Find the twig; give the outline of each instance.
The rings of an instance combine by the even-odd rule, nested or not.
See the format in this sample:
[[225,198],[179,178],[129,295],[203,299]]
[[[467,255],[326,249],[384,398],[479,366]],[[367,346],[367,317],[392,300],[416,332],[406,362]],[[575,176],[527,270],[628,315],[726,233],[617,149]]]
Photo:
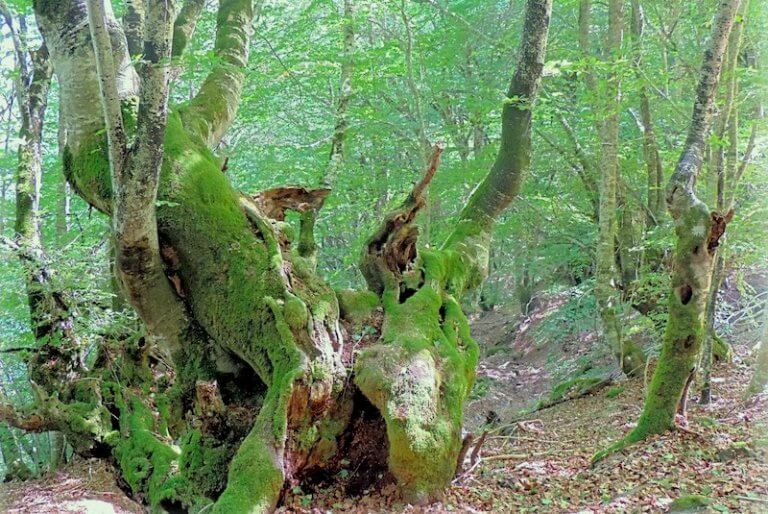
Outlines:
[[735,496],[734,498],[738,500],[741,500],[755,502],[768,504],[768,498],[753,497],[743,496]]
[[488,431],[484,431],[480,437],[471,454],[470,459],[471,468],[474,468],[478,461],[480,457],[480,452],[488,434]]
[[463,438],[462,445],[457,461],[457,465],[456,470],[454,476],[459,476],[463,470],[463,465],[466,454],[472,444],[474,440],[474,434],[470,433]]

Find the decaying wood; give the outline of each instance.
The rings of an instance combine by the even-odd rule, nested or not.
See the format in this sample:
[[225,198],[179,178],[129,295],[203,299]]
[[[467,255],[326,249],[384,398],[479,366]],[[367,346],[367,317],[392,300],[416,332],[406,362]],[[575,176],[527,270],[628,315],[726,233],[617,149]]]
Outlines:
[[290,210],[300,213],[304,213],[312,211],[318,211],[322,206],[325,200],[332,190],[327,188],[311,189],[300,186],[285,186],[267,190],[253,195],[252,198],[262,213],[269,218],[274,220],[281,221],[285,220],[286,212]]
[[416,257],[416,246],[418,235],[418,229],[413,223],[418,213],[426,204],[424,193],[439,167],[441,155],[444,149],[444,143],[439,143],[434,146],[430,161],[421,180],[415,185],[401,207],[390,213],[366,244],[366,248],[361,269],[370,289],[375,292],[380,293],[384,291],[386,281],[392,277],[396,278],[401,276]]

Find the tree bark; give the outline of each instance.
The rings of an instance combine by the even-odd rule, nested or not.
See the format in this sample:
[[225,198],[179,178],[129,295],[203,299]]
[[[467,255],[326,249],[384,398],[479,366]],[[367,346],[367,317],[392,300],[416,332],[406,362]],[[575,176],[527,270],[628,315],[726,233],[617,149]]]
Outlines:
[[329,163],[324,175],[323,184],[329,188],[333,185],[343,163],[345,155],[345,143],[349,122],[347,113],[353,92],[352,87],[352,76],[354,69],[354,51],[355,45],[354,8],[352,0],[344,0],[343,9],[343,43],[340,80],[339,85],[339,96],[336,108],[336,119],[329,157]]
[[[725,97],[716,128],[717,145],[714,151],[714,168],[716,172],[716,209],[721,213],[732,208],[726,209],[726,199],[729,195],[729,190],[736,184],[730,184],[735,177],[737,163],[736,158],[738,139],[737,127],[738,123],[738,107],[735,103],[737,92],[737,75],[738,57],[741,50],[744,19],[749,2],[748,0],[742,0],[729,39],[722,75],[726,81]],[[711,401],[711,377],[714,341],[717,336],[714,322],[717,308],[717,300],[725,269],[725,257],[723,248],[717,248],[710,280],[710,286],[705,313],[706,319],[706,329],[703,343],[701,365],[701,375],[703,380],[699,402],[708,405]],[[725,234],[721,242],[725,242]],[[727,152],[725,145],[727,139]]]
[[640,119],[642,126],[644,155],[647,171],[647,203],[648,209],[652,215],[647,217],[647,226],[652,227],[658,224],[664,213],[663,188],[663,163],[660,156],[657,140],[653,123],[648,91],[640,72],[643,62],[644,12],[638,0],[632,0],[632,12],[631,31],[633,39],[634,55],[633,64],[637,73],[637,77],[641,82],[639,93],[640,101]]

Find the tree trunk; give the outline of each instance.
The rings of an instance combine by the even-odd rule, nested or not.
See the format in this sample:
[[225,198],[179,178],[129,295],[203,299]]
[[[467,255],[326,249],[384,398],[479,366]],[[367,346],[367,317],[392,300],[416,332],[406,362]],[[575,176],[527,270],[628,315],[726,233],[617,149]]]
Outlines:
[[620,80],[616,67],[621,58],[621,52],[623,21],[623,9],[621,0],[609,0],[609,20],[607,52],[611,56],[613,68],[606,79],[604,108],[605,112],[604,120],[600,125],[600,134],[602,143],[598,227],[598,240],[596,254],[595,296],[597,300],[603,337],[614,353],[622,370],[627,374],[637,374],[643,367],[645,358],[641,350],[628,340],[622,337],[621,324],[616,310],[619,299],[614,285],[617,281],[616,264],[616,243],[618,234],[617,209],[619,162],[618,150],[621,95],[620,90]]
[[704,335],[704,318],[714,256],[720,240],[733,214],[713,213],[696,196],[694,186],[702,165],[724,53],[739,3],[739,0],[727,0],[722,2],[713,27],[712,37],[705,54],[694,106],[694,110],[685,145],[675,171],[668,182],[666,200],[668,209],[674,221],[677,239],[669,299],[669,315],[661,352],[637,426],[623,440],[594,456],[595,461],[626,445],[674,428],[678,405],[682,404],[696,364]]
[[343,44],[339,90],[339,96],[336,108],[336,119],[329,157],[329,164],[324,175],[323,184],[330,187],[335,183],[335,179],[341,168],[345,155],[345,144],[349,123],[347,114],[352,96],[352,74],[354,70],[355,30],[354,8],[353,0],[344,0],[343,9]]
[[[438,497],[454,476],[460,448],[463,405],[473,384],[478,352],[458,301],[463,293],[477,287],[485,276],[492,224],[515,196],[530,158],[530,119],[544,61],[551,0],[529,0],[518,65],[502,111],[502,141],[498,159],[462,214],[457,228],[442,250],[417,250],[413,217],[423,206],[425,189],[438,164],[435,157],[423,182],[369,241],[361,264],[372,291],[335,292],[315,273],[313,259],[281,227],[286,210],[318,209],[324,195],[301,188],[282,188],[247,197],[234,190],[221,172],[221,161],[211,152],[233,120],[243,85],[254,6],[248,0],[222,0],[219,4],[215,50],[219,59],[195,98],[165,114],[168,85],[168,21],[166,0],[145,1],[143,88],[129,62],[128,44],[109,7],[97,0],[35,1],[36,18],[51,52],[66,117],[65,172],[75,192],[113,219],[118,245],[118,274],[129,301],[145,323],[147,336],[137,341],[107,341],[90,376],[93,389],[62,388],[57,397],[44,390],[35,412],[20,412],[0,404],[0,418],[31,430],[64,428],[79,453],[113,456],[124,479],[134,493],[152,505],[201,507],[215,500],[211,513],[267,512],[275,507],[284,488],[314,478],[333,477],[348,459],[356,462],[368,481],[389,473],[409,501],[428,501]],[[350,332],[361,322],[380,329],[355,347]],[[149,398],[144,392],[152,382],[166,392]],[[102,98],[103,110],[93,104],[96,96]],[[158,354],[171,353],[172,363]]]
[[[720,212],[730,211],[734,205],[726,206],[727,198],[736,193],[730,189],[737,187],[734,182],[737,166],[736,158],[738,142],[738,106],[735,102],[737,94],[737,75],[738,57],[741,51],[744,20],[749,1],[742,0],[730,35],[722,74],[726,81],[725,96],[716,131],[718,143],[715,149],[716,193],[716,209]],[[717,300],[725,269],[724,249],[719,248],[716,252],[710,278],[711,285],[707,302],[706,315],[706,330],[702,349],[701,372],[703,380],[699,402],[708,405],[711,401],[711,370],[714,356],[713,351],[715,341],[717,337],[714,321],[717,308]],[[727,138],[727,152],[724,144]],[[725,242],[725,234],[721,241]]]
[[640,72],[643,62],[644,12],[638,0],[632,0],[632,14],[631,31],[633,39],[634,53],[634,66],[637,73],[637,77],[641,82],[639,91],[640,103],[640,119],[642,126],[644,155],[647,171],[647,206],[651,216],[647,216],[647,225],[651,227],[658,224],[664,213],[663,190],[663,164],[659,152],[658,144],[653,124],[648,89]]

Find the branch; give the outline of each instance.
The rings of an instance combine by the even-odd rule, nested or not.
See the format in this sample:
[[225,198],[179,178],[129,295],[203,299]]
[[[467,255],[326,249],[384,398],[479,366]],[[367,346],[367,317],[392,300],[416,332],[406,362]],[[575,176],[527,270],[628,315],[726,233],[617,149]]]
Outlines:
[[112,182],[115,195],[114,218],[113,222],[116,238],[116,273],[130,301],[152,334],[163,338],[161,346],[171,357],[180,347],[181,334],[188,326],[184,307],[166,278],[160,254],[155,207],[163,155],[168,109],[171,45],[174,15],[171,3],[166,0],[146,0],[146,28],[143,49],[144,60],[140,68],[142,82],[136,132],[136,142],[127,159],[124,174]]
[[173,32],[173,40],[172,57],[179,57],[182,55],[193,35],[200,15],[205,5],[205,0],[186,0],[175,20]]
[[8,402],[7,404],[4,395],[0,395],[0,422],[3,422],[13,427],[21,429],[30,432],[41,432],[58,429],[58,425],[48,418],[36,412],[28,413],[21,412]]
[[[465,250],[476,257],[480,249],[472,249],[475,245],[466,245],[468,239],[478,237],[488,241],[493,224],[518,193],[525,172],[529,166],[531,155],[531,123],[532,109],[538,92],[545,59],[552,0],[528,0],[517,68],[512,78],[502,110],[502,126],[501,145],[496,159],[489,173],[475,190],[460,215],[457,227],[446,243],[444,247],[456,247],[463,244]],[[487,255],[488,243],[483,241],[484,251]]]
[[25,42],[17,31],[13,23],[13,16],[5,1],[6,0],[0,0],[0,15],[4,17],[4,22],[8,28],[11,36],[13,49],[19,72],[16,81],[16,92],[19,102],[19,110],[23,125],[31,126],[31,119],[32,115],[29,102],[29,89],[31,78],[27,56],[27,50]]
[[731,198],[730,198],[728,210],[733,210],[736,199],[736,191],[741,181],[741,179],[749,164],[756,144],[757,129],[758,125],[757,123],[753,123],[746,149],[738,169],[732,178],[732,182],[730,188]]
[[113,187],[120,182],[127,143],[121,109],[120,97],[118,91],[110,37],[107,29],[104,5],[104,0],[86,0],[88,20],[93,47],[96,59],[96,66],[99,79],[100,93],[108,141],[110,166]]
[[547,144],[558,152],[567,160],[579,177],[585,190],[588,194],[592,209],[590,215],[593,221],[597,222],[599,209],[598,198],[598,186],[595,179],[595,171],[590,160],[586,156],[581,146],[576,139],[572,132],[569,133],[570,127],[561,113],[559,116],[573,146],[573,152],[577,159],[579,164],[572,162],[571,157],[563,147],[557,144],[541,130],[534,129],[535,133],[541,137]]
[[360,265],[360,269],[370,289],[378,294],[394,287],[403,273],[416,257],[416,243],[419,229],[413,225],[417,214],[425,206],[424,192],[437,171],[445,144],[441,142],[434,146],[431,158],[423,177],[413,188],[401,207],[389,214],[367,242]]
[[248,64],[249,46],[252,30],[251,26],[256,10],[253,0],[220,0],[217,18],[217,29],[214,49],[217,59],[217,63],[206,78],[196,96],[190,101],[187,114],[192,116],[187,125],[197,128],[198,133],[211,148],[217,145],[234,119],[240,99],[246,70]]
[[440,141],[435,144],[426,172],[420,182],[415,185],[410,195],[411,201],[419,201],[419,199],[423,199],[423,196],[429,184],[434,177],[440,163],[442,153],[445,148],[445,142]]

